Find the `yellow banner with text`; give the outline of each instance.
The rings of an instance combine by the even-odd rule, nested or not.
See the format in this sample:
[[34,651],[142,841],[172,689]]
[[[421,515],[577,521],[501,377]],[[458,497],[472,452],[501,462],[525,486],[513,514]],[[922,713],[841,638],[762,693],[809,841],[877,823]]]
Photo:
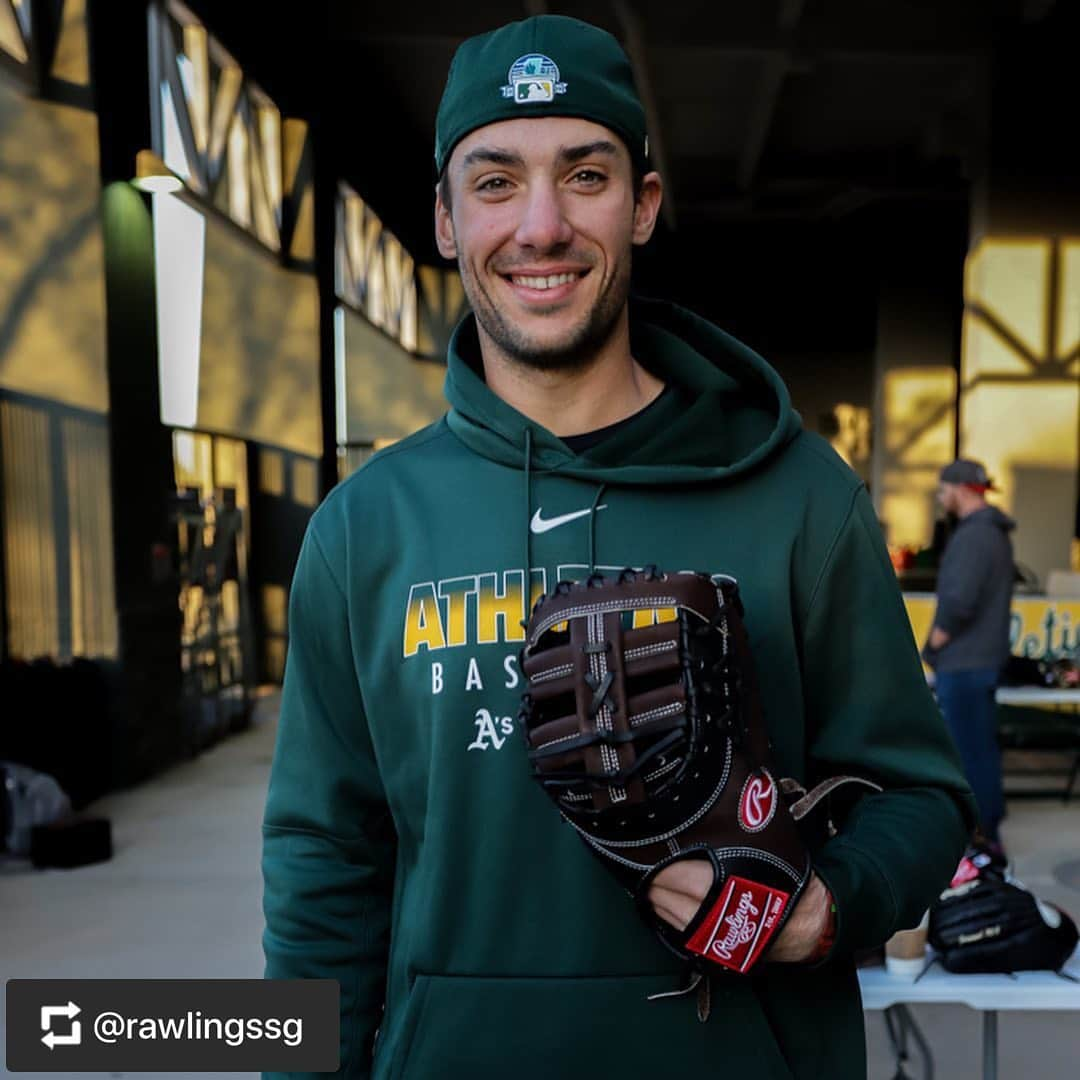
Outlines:
[[[1036,597],[1013,597],[1010,628],[1010,643],[1014,655],[1039,659],[1051,659],[1080,655],[1080,599],[1060,599]],[[920,650],[926,641],[934,615],[936,599],[932,593],[905,593],[904,598],[915,638]]]

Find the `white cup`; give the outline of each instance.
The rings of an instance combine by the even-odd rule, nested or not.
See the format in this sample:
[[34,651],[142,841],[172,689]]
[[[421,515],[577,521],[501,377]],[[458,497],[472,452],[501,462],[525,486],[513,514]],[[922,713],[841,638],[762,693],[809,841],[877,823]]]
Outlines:
[[925,966],[927,942],[928,911],[915,928],[897,931],[885,944],[885,963],[887,971],[891,974],[912,978],[920,974]]

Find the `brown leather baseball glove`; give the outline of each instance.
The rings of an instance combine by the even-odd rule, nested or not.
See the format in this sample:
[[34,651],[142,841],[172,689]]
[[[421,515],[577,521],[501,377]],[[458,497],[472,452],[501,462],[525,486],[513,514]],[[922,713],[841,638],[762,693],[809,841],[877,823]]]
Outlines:
[[[538,602],[527,625],[521,664],[528,681],[520,713],[533,774],[565,818],[634,898],[642,915],[666,946],[702,973],[753,971],[786,921],[810,878],[810,859],[796,822],[835,787],[851,778],[835,778],[807,794],[796,782],[779,778],[773,766],[735,580],[690,573],[664,574],[652,567],[575,583],[563,582]],[[658,918],[647,898],[649,884],[662,869],[679,859],[703,859],[712,865],[714,884],[684,932]]]

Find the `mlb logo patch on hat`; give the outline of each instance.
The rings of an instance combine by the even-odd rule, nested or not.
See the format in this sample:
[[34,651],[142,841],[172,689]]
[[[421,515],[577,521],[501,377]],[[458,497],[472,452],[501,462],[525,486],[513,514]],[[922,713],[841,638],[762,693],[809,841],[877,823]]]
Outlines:
[[566,93],[567,84],[559,81],[559,69],[552,59],[542,54],[527,54],[518,58],[510,68],[508,74],[508,83],[500,88],[503,97],[512,99],[515,103],[522,104],[554,101],[556,94]]
[[617,40],[606,31],[568,16],[543,14],[506,25],[463,41],[453,57],[436,119],[435,172],[442,175],[457,143],[468,134],[490,124],[521,118],[578,117],[606,127],[622,140],[642,175],[648,171],[645,114],[634,83],[630,61]]

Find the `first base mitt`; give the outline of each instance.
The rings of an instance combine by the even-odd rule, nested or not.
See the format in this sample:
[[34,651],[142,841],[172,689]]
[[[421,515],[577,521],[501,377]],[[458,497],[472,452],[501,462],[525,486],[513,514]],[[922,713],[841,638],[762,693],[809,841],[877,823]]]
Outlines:
[[1072,954],[1078,942],[1078,929],[1070,916],[1061,909],[1037,898],[998,863],[983,862],[969,851],[949,886],[930,909],[928,938],[946,969],[958,973],[1009,973],[1026,970],[1060,970]]
[[[534,777],[594,853],[636,899],[640,913],[666,946],[702,973],[752,971],[783,926],[810,878],[811,861],[796,824],[825,794],[853,777],[834,778],[807,794],[796,782],[777,778],[761,710],[736,582],[692,573],[664,574],[653,567],[575,583],[563,582],[538,602],[529,621],[521,660],[527,683],[520,714]],[[665,867],[680,859],[706,859],[713,869],[713,886],[684,932],[658,918],[647,898],[650,882]]]

